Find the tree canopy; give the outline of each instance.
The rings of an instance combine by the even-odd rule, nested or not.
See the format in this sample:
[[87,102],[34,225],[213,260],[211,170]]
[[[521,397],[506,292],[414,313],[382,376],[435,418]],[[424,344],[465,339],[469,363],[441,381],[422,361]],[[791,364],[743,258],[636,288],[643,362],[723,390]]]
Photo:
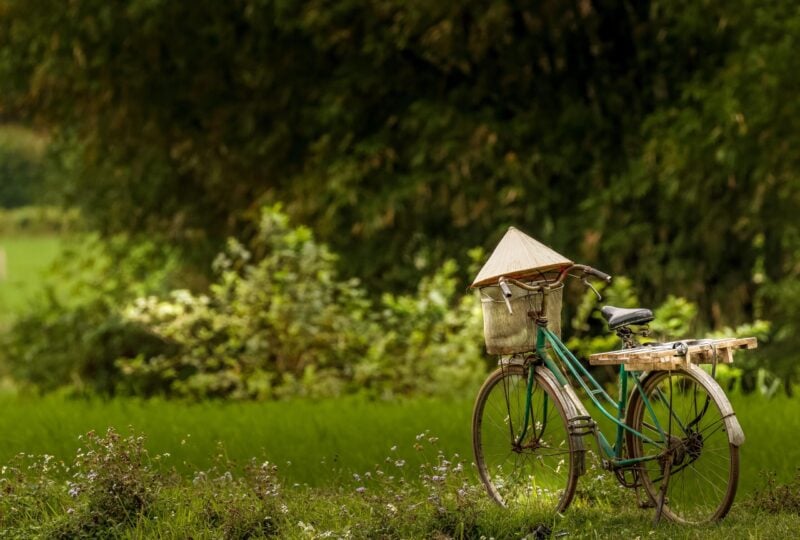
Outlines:
[[0,116],[34,126],[48,135],[60,191],[101,233],[146,233],[211,254],[228,234],[246,234],[261,205],[281,200],[294,219],[309,225],[344,258],[349,272],[382,289],[411,289],[420,275],[450,256],[465,260],[470,246],[491,247],[508,225],[516,225],[570,257],[634,279],[646,302],[660,301],[671,291],[698,301],[704,318],[716,327],[760,316],[786,321],[800,312],[798,273],[800,186],[798,175],[800,60],[795,53],[800,33],[800,8],[792,2],[763,4],[754,0],[517,2],[352,1],[199,0],[195,2],[78,0],[0,0]]

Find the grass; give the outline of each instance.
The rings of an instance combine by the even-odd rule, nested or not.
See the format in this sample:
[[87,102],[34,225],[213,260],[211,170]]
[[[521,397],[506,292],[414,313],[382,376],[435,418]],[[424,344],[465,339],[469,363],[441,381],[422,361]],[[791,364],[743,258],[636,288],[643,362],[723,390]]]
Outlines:
[[41,282],[41,274],[47,266],[53,262],[60,248],[62,240],[55,236],[32,236],[28,237],[0,237],[0,250],[5,251],[6,265],[6,280],[0,280],[0,323],[8,322],[11,316],[25,306]]
[[[54,395],[42,397],[0,395],[0,463],[12,463],[17,453],[54,455],[49,464],[64,462],[62,473],[42,473],[46,466],[27,465],[28,474],[49,476],[50,480],[18,480],[20,487],[4,487],[22,501],[0,499],[0,518],[21,537],[73,537],[78,528],[98,523],[91,504],[110,504],[102,495],[68,496],[69,485],[82,475],[76,455],[100,455],[95,451],[87,452],[87,439],[77,436],[91,430],[101,434],[111,425],[125,435],[130,427],[147,435],[144,444],[152,458],[147,461],[162,479],[143,490],[152,490],[152,509],[135,508],[122,514],[136,519],[105,526],[104,534],[125,538],[239,538],[269,536],[277,526],[284,538],[411,538],[416,537],[519,538],[543,523],[555,532],[567,532],[569,538],[785,538],[800,526],[797,508],[785,509],[785,501],[800,501],[798,485],[776,488],[773,484],[792,483],[800,455],[795,439],[800,430],[800,401],[779,397],[769,400],[756,396],[733,395],[733,401],[748,439],[741,451],[742,464],[739,494],[731,515],[720,524],[697,527],[652,524],[652,510],[637,509],[633,493],[618,487],[609,475],[599,476],[597,467],[581,478],[578,498],[563,516],[516,515],[492,505],[477,483],[471,464],[469,422],[470,400],[413,399],[389,403],[355,398],[256,403],[148,401],[120,398],[106,401],[68,399]],[[282,485],[279,501],[257,498],[250,458],[276,465],[275,482]],[[438,486],[425,479],[425,473],[444,457],[465,462],[464,472]],[[771,491],[763,496],[768,470],[775,473]],[[21,516],[2,512],[3,504],[28,512]],[[379,469],[394,477],[390,482],[374,476]],[[115,485],[137,477],[126,472]],[[423,432],[425,448],[420,451],[417,436]],[[117,515],[106,509],[102,515]]]
[[[222,443],[231,458],[240,461],[257,455],[279,464],[285,481],[318,487],[338,485],[342,479],[383,462],[392,446],[409,449],[417,434],[427,432],[439,438],[444,453],[471,456],[470,421],[472,403],[468,400],[413,399],[389,403],[350,398],[316,401],[298,400],[285,402],[243,403],[216,402],[186,403],[171,401],[126,399],[102,400],[68,400],[54,395],[42,398],[6,395],[0,397],[0,462],[5,462],[21,451],[36,454],[46,453],[65,460],[70,458],[79,446],[77,436],[91,430],[102,431],[111,426],[126,433],[129,426],[148,435],[148,449],[156,453],[170,452],[177,467],[184,471],[208,468],[218,442]],[[741,472],[739,493],[749,493],[762,484],[764,471],[774,471],[779,482],[792,480],[800,463],[800,445],[795,444],[800,428],[800,401],[783,397],[768,399],[757,396],[733,395],[732,402],[748,439],[741,449]],[[415,452],[408,452],[398,457],[408,461],[410,468],[418,464]]]
[[[481,487],[475,483],[469,460],[444,453],[441,439],[422,437],[389,451],[390,459],[371,466],[362,463],[361,472],[342,478],[337,472],[327,477],[331,485],[313,488],[285,482],[296,464],[283,468],[259,459],[235,464],[226,452],[208,448],[209,466],[175,475],[169,471],[183,451],[179,445],[173,455],[145,451],[145,441],[135,433],[125,437],[111,431],[82,437],[76,456],[65,463],[50,457],[20,456],[0,469],[0,525],[4,538],[65,538],[88,537],[137,538],[437,538],[544,538],[565,536],[569,538],[791,538],[800,525],[800,481],[742,496],[729,517],[717,525],[692,526],[652,523],[652,510],[637,509],[632,493],[617,486],[609,474],[599,475],[595,469],[585,480],[571,508],[562,515],[504,510],[490,503]],[[399,465],[396,456],[414,455],[418,466]]]

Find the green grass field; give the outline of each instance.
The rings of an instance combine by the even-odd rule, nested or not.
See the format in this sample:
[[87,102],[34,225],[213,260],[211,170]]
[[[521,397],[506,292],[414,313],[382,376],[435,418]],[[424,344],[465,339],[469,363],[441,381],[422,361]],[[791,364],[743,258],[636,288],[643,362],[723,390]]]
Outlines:
[[0,324],[6,322],[17,312],[24,307],[41,283],[42,272],[53,262],[60,248],[62,240],[55,236],[39,236],[35,237],[0,237],[0,250],[4,251],[6,262],[6,274],[5,279],[0,279]]
[[[513,515],[490,504],[469,466],[455,485],[436,487],[419,480],[421,472],[437,461],[437,449],[449,457],[458,454],[468,465],[472,460],[469,425],[472,402],[417,399],[386,403],[353,398],[331,400],[254,403],[190,403],[117,399],[108,401],[5,395],[0,397],[0,463],[11,463],[16,454],[55,456],[53,462],[71,463],[79,447],[85,455],[88,441],[77,436],[92,429],[101,434],[111,425],[122,433],[144,433],[150,456],[168,453],[153,462],[161,472],[176,471],[181,480],[158,489],[158,503],[149,515],[115,532],[112,536],[131,538],[201,538],[267,536],[259,524],[254,534],[248,512],[279,512],[280,537],[299,538],[429,537],[435,531],[443,531],[441,538],[517,537],[538,520],[575,538],[785,538],[800,525],[800,516],[795,512],[764,513],[752,500],[765,485],[768,471],[774,472],[781,483],[793,480],[800,455],[795,435],[800,432],[800,401],[781,398],[769,400],[756,396],[732,396],[748,439],[741,451],[742,465],[738,502],[722,525],[687,527],[664,524],[652,527],[652,510],[637,509],[632,492],[618,488],[609,475],[598,476],[598,467],[581,478],[578,498],[563,517]],[[245,501],[254,488],[248,483],[253,473],[229,464],[229,460],[243,465],[252,457],[275,464],[282,491],[280,512],[270,501],[251,502],[229,514],[209,511],[209,505]],[[30,503],[20,533],[24,538],[41,519],[53,525],[74,518],[59,514],[72,505],[65,480],[41,484],[43,503]],[[197,484],[197,471],[211,470],[221,475],[220,462],[234,473],[232,483]],[[463,480],[474,488],[463,502],[451,495],[440,509],[436,500],[448,488],[454,493]],[[397,478],[393,482],[376,483],[367,473],[383,469]],[[408,503],[407,517],[385,510]],[[420,450],[416,436],[423,433],[423,443],[435,436],[438,440]],[[365,495],[355,491],[360,484],[368,486]],[[383,521],[398,529],[384,531]],[[249,534],[233,533],[242,526]],[[413,503],[402,498],[420,499]]]
[[[6,396],[0,398],[0,462],[6,462],[17,453],[50,454],[65,460],[71,458],[79,445],[78,436],[90,430],[103,431],[110,425],[125,433],[129,427],[148,436],[147,448],[156,453],[169,452],[176,467],[185,471],[207,468],[213,459],[217,443],[222,443],[228,455],[236,461],[258,456],[278,464],[286,481],[314,486],[336,486],[340,480],[384,462],[387,456],[406,460],[411,471],[421,458],[412,450],[416,435],[425,432],[438,437],[440,446],[446,454],[458,453],[471,459],[470,419],[472,403],[468,401],[449,401],[417,399],[386,403],[351,398],[331,400],[252,403],[142,401],[129,399],[101,400],[68,400],[55,396],[42,398]],[[741,450],[740,493],[747,493],[762,485],[764,471],[774,471],[780,481],[792,480],[800,462],[800,445],[795,444],[800,428],[800,400],[777,397],[769,400],[756,396],[734,396],[732,400],[747,438]]]

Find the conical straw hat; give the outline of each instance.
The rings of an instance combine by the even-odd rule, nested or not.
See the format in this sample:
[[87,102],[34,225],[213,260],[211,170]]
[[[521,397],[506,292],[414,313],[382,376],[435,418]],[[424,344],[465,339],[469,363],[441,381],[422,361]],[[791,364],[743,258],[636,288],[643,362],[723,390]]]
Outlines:
[[476,277],[471,287],[483,286],[496,283],[500,276],[523,278],[535,272],[543,272],[560,269],[573,263],[573,262],[514,227],[510,227]]

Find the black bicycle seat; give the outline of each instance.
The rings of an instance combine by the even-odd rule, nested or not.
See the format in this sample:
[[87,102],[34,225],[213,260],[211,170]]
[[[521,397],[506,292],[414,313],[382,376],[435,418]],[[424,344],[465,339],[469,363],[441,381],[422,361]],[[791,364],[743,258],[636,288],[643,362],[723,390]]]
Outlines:
[[653,313],[650,309],[642,308],[620,308],[612,306],[605,306],[601,308],[601,313],[608,323],[609,329],[613,330],[619,327],[634,324],[646,324],[654,319]]

